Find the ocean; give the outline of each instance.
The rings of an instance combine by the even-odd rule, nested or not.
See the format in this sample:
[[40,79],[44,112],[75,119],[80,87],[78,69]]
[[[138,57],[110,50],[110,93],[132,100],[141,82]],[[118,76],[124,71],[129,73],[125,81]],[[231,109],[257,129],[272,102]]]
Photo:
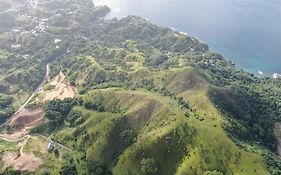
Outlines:
[[108,5],[112,10],[110,17],[122,18],[128,15],[136,15],[147,19],[153,23],[165,27],[174,28],[178,31],[187,33],[208,44],[211,50],[220,53],[227,59],[235,62],[238,67],[252,73],[262,72],[266,75],[270,76],[274,73],[281,74],[281,1],[275,0],[194,0],[94,0],[95,5]]

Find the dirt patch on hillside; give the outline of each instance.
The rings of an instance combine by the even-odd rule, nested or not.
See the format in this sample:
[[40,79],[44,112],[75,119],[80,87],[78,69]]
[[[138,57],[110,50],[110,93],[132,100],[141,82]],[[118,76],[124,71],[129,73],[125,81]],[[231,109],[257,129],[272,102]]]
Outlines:
[[44,92],[44,96],[42,100],[44,102],[51,100],[58,99],[62,100],[66,98],[74,98],[76,93],[76,89],[75,87],[70,85],[69,83],[65,82],[65,77],[63,73],[61,71],[50,84],[51,90],[48,90]]
[[5,152],[2,157],[3,164],[3,168],[5,169],[9,167],[13,167],[16,170],[32,172],[36,171],[36,170],[39,166],[43,164],[43,160],[39,158],[35,157],[35,155],[33,154],[27,154],[23,153],[19,155],[19,153],[8,151],[10,152]]
[[17,114],[12,117],[10,122],[9,125],[12,128],[13,132],[14,133],[8,134],[1,134],[0,136],[11,140],[15,140],[23,137],[28,134],[31,129],[43,123],[47,123],[49,121],[45,118],[44,117],[44,110],[41,108],[32,109],[28,109],[24,108],[24,109],[20,111],[21,112]]
[[35,126],[36,126],[41,123],[42,123],[43,118],[44,114],[44,110],[41,108],[31,109],[27,109],[25,108],[19,113],[13,117],[10,123],[10,127],[11,126],[17,131],[19,131],[27,127],[32,128]]

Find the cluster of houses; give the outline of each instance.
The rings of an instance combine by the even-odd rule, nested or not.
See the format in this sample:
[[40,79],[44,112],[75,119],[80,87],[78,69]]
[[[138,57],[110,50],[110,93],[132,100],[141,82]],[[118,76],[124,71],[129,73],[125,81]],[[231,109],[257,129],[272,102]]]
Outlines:
[[[211,66],[215,66],[214,61],[215,60],[210,59],[206,59],[204,58],[202,61],[203,64]],[[205,55],[204,52],[202,56],[205,57]]]
[[[35,26],[32,30],[28,31],[23,29],[14,29],[13,32],[17,38],[16,41],[16,43],[11,45],[11,48],[16,49],[20,48],[21,46],[21,44],[19,42],[19,38],[22,37],[26,36],[26,35],[30,34],[36,37],[40,33],[44,33],[46,32],[46,28],[49,27],[44,23],[49,19],[43,19],[39,21],[37,18],[37,17],[25,16],[28,18],[33,18],[30,21],[30,26]],[[21,15],[21,17],[26,17],[23,15]]]
[[[37,17],[34,17],[34,20],[32,20],[31,25],[35,22],[37,23],[35,28],[29,31],[17,29],[14,29],[13,32],[16,36],[17,38],[16,43],[11,45],[10,47],[13,49],[18,49],[22,46],[21,45],[19,42],[19,38],[22,37],[27,36],[25,35],[32,34],[34,36],[38,36],[39,33],[43,33],[47,32],[45,31],[48,26],[44,23],[49,20],[46,18],[43,19],[39,21],[38,19],[37,21]],[[60,42],[63,40],[55,38],[57,39],[54,39],[54,43],[56,44],[56,47],[58,50]],[[31,56],[27,54],[23,55],[20,55],[26,59],[27,59]]]

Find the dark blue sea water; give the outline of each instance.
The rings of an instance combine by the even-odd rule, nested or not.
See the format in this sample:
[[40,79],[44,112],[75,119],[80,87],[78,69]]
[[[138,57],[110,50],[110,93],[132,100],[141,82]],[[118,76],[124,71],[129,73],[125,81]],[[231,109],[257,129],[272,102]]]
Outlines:
[[261,71],[268,75],[275,73],[281,74],[281,0],[94,0],[95,5],[108,5],[112,10],[111,16],[121,18],[128,15],[136,15],[145,18],[158,25],[175,28],[179,31],[184,32],[197,37],[209,45],[212,50],[223,54],[226,58],[235,62],[238,66],[250,72],[257,73],[257,71]]

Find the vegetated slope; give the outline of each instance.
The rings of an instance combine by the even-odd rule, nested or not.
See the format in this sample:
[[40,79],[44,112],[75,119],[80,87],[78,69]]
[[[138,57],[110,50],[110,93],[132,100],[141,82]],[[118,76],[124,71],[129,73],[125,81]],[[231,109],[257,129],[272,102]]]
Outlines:
[[273,121],[268,120],[268,117],[272,117],[273,113],[267,109],[270,108],[270,104],[262,100],[260,96],[254,92],[249,90],[247,91],[241,88],[235,87],[230,88],[212,88],[209,92],[213,100],[218,106],[223,111],[230,116],[231,127],[228,128],[230,132],[234,135],[239,138],[246,138],[250,140],[255,140],[261,142],[268,147],[274,151],[276,147],[276,142],[275,137],[273,132],[274,128],[273,125]]
[[[227,122],[219,111],[215,107],[209,99],[207,95],[209,84],[206,80],[203,82],[202,76],[190,67],[183,69],[176,69],[165,72],[161,72],[155,78],[159,86],[164,84],[171,80],[171,77],[178,77],[184,74],[188,77],[198,77],[194,79],[189,79],[184,82],[181,79],[172,81],[167,86],[171,90],[176,89],[175,95],[165,95],[160,91],[153,93],[141,90],[126,90],[117,88],[111,89],[90,91],[86,94],[80,97],[78,101],[82,106],[75,107],[65,121],[65,127],[54,135],[54,138],[72,148],[75,152],[76,167],[79,173],[99,172],[99,171],[117,174],[202,174],[208,170],[218,170],[226,174],[268,174],[262,156],[241,148],[234,143],[223,130],[222,125]],[[188,86],[182,87],[180,93],[176,87],[181,83],[190,83],[194,86]],[[187,107],[184,101],[188,101],[192,108]],[[162,77],[160,82],[158,77]]]
[[[192,154],[184,160],[182,166],[178,169],[178,174],[203,174],[204,170],[218,170],[226,174],[258,174],[257,171],[261,171],[261,174],[266,174],[266,171],[261,170],[266,166],[262,163],[262,158],[241,149],[232,141],[224,131],[222,127],[227,121],[221,112],[217,110],[214,104],[209,100],[207,92],[211,85],[206,80],[202,82],[204,75],[202,75],[200,71],[187,69],[183,71],[181,70],[171,75],[176,76],[181,76],[185,71],[186,77],[192,77],[183,82],[180,78],[171,84],[175,85],[167,88],[175,92],[179,96],[187,100],[192,107],[194,113],[194,117],[188,117],[189,124],[198,130],[197,135],[194,136],[194,148],[191,152]],[[186,82],[193,86],[186,86],[179,91],[178,90],[179,84],[185,84]],[[167,80],[169,80],[168,76]]]
[[[98,112],[90,112],[89,118],[85,123],[86,132],[90,138],[90,143],[87,144],[88,148],[86,158],[91,164],[97,166],[89,166],[90,170],[95,171],[99,168],[110,171],[113,166],[113,174],[141,173],[149,170],[141,170],[141,161],[152,158],[155,162],[155,173],[166,174],[170,174],[176,171],[177,167],[186,151],[186,146],[190,137],[189,134],[193,134],[191,129],[190,132],[183,132],[183,129],[188,130],[187,125],[183,120],[184,114],[175,108],[176,104],[168,104],[169,100],[159,96],[146,92],[136,92],[124,91],[110,92],[110,90],[101,91],[104,102],[105,112],[112,109],[121,110],[116,113],[115,111],[105,114]],[[85,143],[82,137],[77,140],[77,143]],[[81,145],[82,151],[86,145]],[[81,109],[83,113],[88,112]]]
[[[44,75],[44,64],[51,62],[51,79],[61,72],[66,76],[65,81],[78,88],[78,94],[75,99],[53,100],[45,103],[41,102],[34,105],[44,105],[45,116],[50,122],[35,128],[31,132],[47,135],[70,148],[70,154],[65,154],[57,160],[52,153],[42,155],[45,163],[35,173],[68,174],[201,174],[216,170],[224,174],[280,174],[281,163],[273,153],[277,150],[273,133],[274,124],[280,120],[281,105],[279,101],[281,85],[280,81],[266,78],[258,78],[253,75],[237,69],[220,55],[208,50],[208,46],[194,38],[170,29],[158,27],[139,17],[129,16],[122,19],[102,19],[110,10],[106,7],[95,7],[89,0],[43,1],[36,5],[28,3],[18,10],[24,13],[18,28],[24,33],[17,42],[13,32],[1,33],[1,48],[9,70],[0,72],[7,87],[24,82],[25,74],[18,80],[11,79],[26,66],[31,74],[34,67],[39,67],[34,83],[39,82],[39,75]],[[7,59],[7,53],[20,54],[20,58],[24,64],[15,68],[11,60],[18,58]],[[5,96],[1,108],[7,108],[12,103]],[[38,152],[38,148],[29,143],[28,152]],[[26,54],[31,54],[31,58],[22,60]],[[30,21],[29,15],[39,19]],[[19,89],[31,88],[25,85]]]
[[[262,83],[272,84],[269,79],[259,79],[250,74],[237,70],[228,62],[223,59],[220,55],[207,51],[204,45],[195,50],[191,47],[197,47],[195,39],[190,39],[190,43],[183,43],[189,50],[181,49],[173,52],[164,46],[172,40],[161,40],[150,23],[139,18],[130,16],[120,21],[112,21],[97,27],[108,31],[106,36],[98,35],[93,46],[89,45],[82,54],[73,54],[64,58],[53,66],[53,70],[63,69],[72,83],[77,85],[80,93],[86,93],[94,89],[105,89],[111,87],[124,87],[132,90],[143,89],[165,96],[169,96],[179,104],[185,116],[195,116],[185,120],[190,128],[194,128],[197,132],[185,146],[188,151],[184,157],[178,157],[177,165],[168,166],[158,158],[158,154],[163,154],[158,145],[152,145],[142,151],[144,160],[132,160],[133,148],[122,149],[123,154],[116,156],[112,165],[112,160],[104,164],[98,162],[93,171],[100,171],[113,172],[113,174],[125,173],[147,174],[146,166],[152,174],[162,173],[195,174],[201,174],[208,170],[218,170],[226,174],[268,174],[268,167],[271,173],[279,172],[278,165],[271,162],[264,162],[261,152],[266,154],[265,158],[274,157],[257,144],[261,143],[274,151],[274,143],[273,132],[269,129],[269,133],[252,138],[248,137],[237,137],[244,141],[252,143],[256,146],[249,147],[232,140],[229,134],[235,137],[234,133],[227,130],[230,134],[225,133],[223,124],[235,129],[234,123],[228,120],[228,116],[224,110],[220,111],[215,101],[210,101],[209,96],[213,96],[209,92],[216,86],[222,87],[235,85],[244,88],[243,84],[257,93],[263,95],[260,90],[267,87]],[[159,28],[159,36],[172,35],[186,41],[188,37],[171,30]],[[260,125],[259,128],[273,128],[274,118],[268,118],[269,125],[261,125],[260,120],[250,120],[251,124]],[[143,33],[139,32],[129,35],[139,26],[145,29],[148,25],[149,30]],[[267,112],[279,116],[278,108],[272,107]],[[245,131],[257,136],[259,131],[247,127]],[[159,44],[152,45],[154,36]],[[108,39],[113,31],[112,38],[119,36],[112,41]],[[235,104],[239,106],[241,102],[237,99]],[[172,155],[165,160],[173,159]],[[259,118],[263,114],[259,114],[255,117]],[[272,138],[269,143],[266,138]],[[174,146],[170,142],[172,151]],[[144,143],[135,142],[140,145]],[[129,24],[124,24],[125,20]],[[149,151],[154,149],[154,153]],[[151,153],[145,155],[147,151]],[[169,169],[176,166],[177,168]]]
[[0,108],[0,123],[4,123],[6,119],[10,117],[14,110],[18,108],[28,97],[28,94],[38,86],[44,78],[44,71],[43,73],[44,67],[38,64],[40,62],[34,59],[26,60],[21,56],[17,56],[10,53],[4,51],[0,51],[0,93],[2,104]]
[[[47,1],[43,0],[35,1],[31,1],[27,0],[23,1],[12,0],[10,1],[1,1],[0,28],[0,95],[5,94],[12,98],[9,107],[0,107],[0,119],[2,123],[28,99],[28,95],[38,87],[43,82],[46,71],[46,64],[61,57],[67,53],[67,48],[71,46],[71,50],[81,46],[83,39],[80,37],[84,35],[84,26],[90,22],[94,23],[111,10],[107,7],[99,7],[95,8],[93,4],[89,1],[78,1],[74,0],[64,1]],[[70,33],[74,38],[69,37]]]

